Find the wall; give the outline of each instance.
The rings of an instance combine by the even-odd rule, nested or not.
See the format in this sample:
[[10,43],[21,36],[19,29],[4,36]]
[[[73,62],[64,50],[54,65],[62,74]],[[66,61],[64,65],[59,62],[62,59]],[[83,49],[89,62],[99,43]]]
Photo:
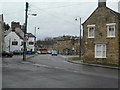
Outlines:
[[[91,62],[107,64],[118,64],[119,58],[118,60],[119,54],[119,46],[118,42],[119,44],[118,40],[119,42],[118,37],[119,37],[118,33],[119,35],[118,28],[118,18],[114,15],[116,14],[111,13],[111,11],[105,7],[100,7],[102,8],[98,8],[94,13],[83,25],[84,33],[83,31],[84,37],[83,36],[84,40],[84,56],[85,60],[83,61],[87,62]],[[106,47],[107,47],[107,58],[103,59],[98,59],[94,58],[95,54],[94,56],[94,50],[95,44],[94,46],[94,41],[107,41],[109,42]],[[106,24],[110,24],[108,23],[116,23],[116,28],[115,33],[116,37],[114,38],[108,38],[107,35],[107,28]],[[88,36],[88,30],[87,25],[92,25],[90,24],[95,24],[95,38],[93,38],[89,39]],[[99,34],[102,33],[102,36]]]
[[0,24],[0,53],[2,50],[2,30],[1,21]]
[[[10,32],[5,38],[5,42],[6,46],[5,50],[8,51],[9,51],[9,45],[10,47],[10,51],[19,50],[21,50],[21,41],[22,41],[18,35],[14,32]],[[12,41],[18,41],[18,45],[12,45]]]
[[[33,37],[29,37],[28,41],[27,42],[27,49],[29,52],[32,48],[33,53],[35,51],[35,38]],[[31,41],[34,42],[34,44],[33,45],[29,45],[30,40]]]

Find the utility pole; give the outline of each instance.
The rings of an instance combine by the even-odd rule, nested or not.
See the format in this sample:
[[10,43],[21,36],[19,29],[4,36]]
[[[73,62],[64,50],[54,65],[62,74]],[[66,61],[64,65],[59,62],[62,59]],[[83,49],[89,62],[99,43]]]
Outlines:
[[26,61],[26,41],[25,40],[27,32],[27,23],[28,13],[28,9],[29,3],[27,1],[26,3],[25,16],[25,22],[24,35],[24,43],[23,47],[24,47],[23,57],[23,61]]

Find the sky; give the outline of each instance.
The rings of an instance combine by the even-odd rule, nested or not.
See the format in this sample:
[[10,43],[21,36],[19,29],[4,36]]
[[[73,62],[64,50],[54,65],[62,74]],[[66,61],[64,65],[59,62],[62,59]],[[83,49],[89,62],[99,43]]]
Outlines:
[[[88,18],[97,7],[98,5],[98,0],[92,0],[92,2],[89,0],[27,0],[27,1],[29,4],[28,17],[27,32],[34,34],[37,38],[37,40],[46,38],[47,37],[55,37],[64,35],[68,35],[79,36],[80,29],[79,26],[80,26],[79,19],[81,16],[82,23]],[[0,14],[3,14],[4,16],[4,21],[10,25],[12,21],[19,22],[22,24],[25,22],[25,2],[27,2],[23,0],[17,1],[19,0],[4,0],[4,2],[2,1],[0,1]],[[107,6],[115,11],[118,11],[118,1],[120,0],[107,0]],[[37,16],[33,16],[30,14],[37,14]],[[36,35],[35,32],[35,26],[36,28]],[[77,21],[74,20],[77,18]],[[38,28],[39,26],[39,30]]]

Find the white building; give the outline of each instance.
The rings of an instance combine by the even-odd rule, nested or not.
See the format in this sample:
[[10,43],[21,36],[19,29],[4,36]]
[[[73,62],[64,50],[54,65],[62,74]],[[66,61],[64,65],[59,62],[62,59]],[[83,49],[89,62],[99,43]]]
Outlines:
[[[5,41],[6,46],[5,49],[7,51],[11,51],[18,50],[22,51],[23,49],[23,45],[24,39],[23,41],[24,37],[24,34],[22,30],[18,28],[17,28],[14,30],[10,29],[10,30],[6,32]],[[34,47],[35,43],[35,36],[33,34],[29,33],[26,35],[28,35],[28,39],[26,43],[28,44],[26,44],[27,50],[27,51],[31,51],[34,52],[35,45]]]
[[35,38],[36,38],[32,33],[28,33],[27,36],[28,36],[27,47],[27,51],[33,51],[34,53],[35,49]]
[[8,51],[21,50],[22,48],[22,46],[23,38],[19,37],[17,33],[13,31],[11,31],[5,38],[5,42],[6,46],[5,50]]

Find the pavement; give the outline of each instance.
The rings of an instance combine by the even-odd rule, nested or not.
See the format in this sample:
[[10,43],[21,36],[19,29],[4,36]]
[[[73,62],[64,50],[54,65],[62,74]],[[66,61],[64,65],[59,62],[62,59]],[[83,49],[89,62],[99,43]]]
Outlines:
[[62,57],[67,61],[71,63],[78,64],[86,65],[91,66],[100,67],[113,69],[119,69],[120,71],[120,67],[111,66],[105,65],[96,64],[88,63],[83,62],[83,60],[80,60],[72,61],[67,58],[76,57],[78,57],[78,55],[71,56],[67,56],[66,54],[66,56],[62,55],[60,56]]
[[[27,61],[23,61],[23,55],[16,55],[12,56],[15,57],[13,56],[17,57],[17,60],[16,58],[12,58],[12,60],[9,60],[9,58],[5,60],[3,59],[8,57],[3,57],[2,60],[2,64],[8,64],[11,63],[11,64],[15,63],[13,64],[18,63],[27,63],[29,61],[25,60]],[[34,54],[30,55],[26,55],[26,59],[29,59],[34,57],[38,54]]]

